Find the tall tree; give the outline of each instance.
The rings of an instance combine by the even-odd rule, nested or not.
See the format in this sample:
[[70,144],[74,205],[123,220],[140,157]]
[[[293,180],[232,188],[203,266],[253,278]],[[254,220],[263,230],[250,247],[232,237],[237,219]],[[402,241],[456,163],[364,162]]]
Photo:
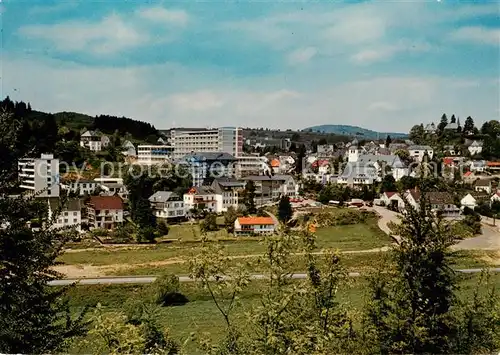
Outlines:
[[450,119],[450,123],[456,123],[457,120],[454,114],[453,114]]
[[392,142],[392,140],[389,134],[386,139],[386,147],[389,147]]
[[380,190],[381,193],[388,192],[393,192],[397,191],[396,183],[394,178],[393,175],[389,174],[388,174],[383,177]]
[[246,184],[245,188],[243,192],[243,201],[247,211],[247,213],[252,214],[256,213],[255,198],[255,190],[256,190],[254,181],[253,180],[249,180]]
[[282,196],[279,202],[278,209],[278,217],[281,222],[286,223],[292,218],[293,214],[293,212],[291,204],[289,199],[288,196]]
[[474,133],[474,129],[475,127],[474,122],[471,116],[468,116],[465,121],[464,125],[463,130],[464,135],[469,135]]
[[424,137],[424,129],[423,125],[416,125],[412,127],[409,133],[409,138],[414,142],[418,144],[419,144],[423,143]]
[[441,118],[440,123],[438,125],[438,130],[441,132],[443,132],[448,123],[448,119],[446,115],[447,114],[443,114]]
[[301,144],[298,149],[297,156],[297,158],[295,162],[295,170],[298,175],[300,175],[301,174],[305,163],[306,149],[304,144]]
[[[72,319],[68,308],[63,299],[67,289],[56,289],[49,286],[49,282],[62,276],[51,270],[68,237],[57,233],[51,228],[52,224],[48,217],[46,204],[35,199],[17,198],[8,198],[9,191],[13,188],[17,169],[17,160],[30,152],[16,149],[17,141],[25,138],[18,135],[20,131],[19,122],[14,120],[11,114],[3,112],[0,116],[0,152],[2,156],[0,167],[0,247],[1,262],[0,283],[0,352],[5,353],[45,353],[63,351],[73,337],[85,334],[86,326],[81,317]],[[28,226],[32,220],[36,220],[42,225],[36,232]]]

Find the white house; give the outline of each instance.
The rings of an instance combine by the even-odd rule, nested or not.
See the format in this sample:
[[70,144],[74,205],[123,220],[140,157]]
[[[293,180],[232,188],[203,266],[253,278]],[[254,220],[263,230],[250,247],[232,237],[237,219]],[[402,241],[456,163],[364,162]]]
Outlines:
[[216,194],[215,196],[217,203],[216,208],[217,212],[225,212],[229,207],[238,208],[239,196],[241,191],[244,190],[246,183],[243,181],[237,180],[233,178],[229,178],[217,178],[213,181],[211,186]]
[[426,152],[431,160],[432,159],[434,152],[433,148],[429,146],[425,145],[413,145],[408,148],[409,153],[411,157],[415,160],[419,162],[422,162],[423,158],[425,156]]
[[128,198],[128,190],[126,186],[126,185],[118,183],[104,183],[99,186],[103,190],[101,194],[102,195],[114,195],[116,194],[122,198],[122,199],[127,200]]
[[469,151],[472,156],[476,155],[481,153],[483,149],[483,142],[481,141],[476,141],[476,140],[472,142],[472,143],[468,148]]
[[500,190],[499,190],[494,194],[490,197],[491,203],[496,202],[500,202]]
[[470,165],[470,171],[475,172],[484,172],[486,168],[486,161],[482,160],[484,161],[472,161]]
[[67,182],[61,185],[61,186],[69,192],[73,192],[74,193],[78,192],[80,196],[84,196],[86,194],[90,195],[93,194],[99,185],[99,183],[93,180],[76,180],[78,181],[73,181]]
[[193,209],[207,210],[205,211],[216,213],[221,213],[217,209],[217,195],[213,188],[209,186],[196,186],[191,188],[188,192],[183,195],[184,206],[187,212]]
[[492,192],[492,181],[489,179],[478,179],[474,184],[474,190],[480,192],[478,191],[483,191],[489,194],[493,193]]
[[381,196],[380,200],[383,202],[386,207],[391,207],[400,210],[405,208],[405,203],[403,199],[398,192],[384,192]]
[[463,208],[467,207],[471,209],[475,209],[480,203],[480,202],[487,201],[490,195],[484,194],[468,193],[468,194],[464,196],[461,200],[461,205]]
[[103,147],[103,142],[101,141],[101,137],[94,131],[87,131],[81,135],[80,142],[80,146],[96,152],[101,151]]
[[186,217],[186,211],[184,207],[184,203],[182,198],[174,192],[166,191],[159,191],[150,196],[149,198],[153,211],[154,215],[158,218],[171,219],[178,219]]
[[276,229],[276,223],[272,217],[238,217],[234,223],[234,231],[235,235],[270,235],[274,233]]
[[113,229],[124,221],[123,216],[123,201],[119,196],[113,195],[115,196],[91,196],[87,208],[88,221],[91,228],[96,228]]
[[[54,222],[50,228],[56,229],[61,228],[73,228],[79,232],[81,232],[81,225],[82,221],[81,206],[79,199],[69,199],[65,205],[61,206],[61,201],[57,198],[48,198],[48,218],[51,219],[54,217]],[[55,213],[58,213],[58,216],[54,216]]]
[[373,166],[376,170],[380,180],[384,175],[389,174],[393,175],[394,179],[398,181],[404,176],[409,175],[409,170],[402,161],[397,155],[385,155],[363,154],[358,157],[358,161],[359,165],[369,165]]
[[[433,211],[440,212],[443,217],[450,217],[454,218],[460,216],[460,209],[454,204],[453,196],[447,192],[438,192],[434,191],[426,193],[426,197]],[[409,203],[414,208],[418,210],[420,207],[419,202],[420,204],[421,193],[417,189],[409,190],[404,194]]]
[[337,179],[337,183],[342,185],[346,185],[350,187],[361,187],[365,185],[371,186],[378,178],[377,169],[372,165],[364,165],[350,162],[346,164],[343,172],[339,175]]

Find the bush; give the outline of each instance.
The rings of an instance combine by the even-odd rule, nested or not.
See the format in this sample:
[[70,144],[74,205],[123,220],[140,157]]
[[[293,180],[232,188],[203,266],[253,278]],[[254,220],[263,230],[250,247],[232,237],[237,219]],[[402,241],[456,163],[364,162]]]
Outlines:
[[133,240],[132,236],[134,232],[134,228],[132,226],[128,225],[121,225],[116,228],[111,234],[114,243],[129,243]]
[[162,236],[168,235],[169,231],[169,228],[166,222],[162,220],[158,220],[157,225],[158,231],[161,237]]
[[216,215],[212,213],[209,213],[200,224],[200,228],[201,232],[217,231],[218,229],[216,217]]
[[156,229],[153,227],[144,227],[139,229],[136,235],[136,239],[138,243],[155,243],[155,238],[158,237]]
[[179,292],[180,285],[178,276],[169,274],[171,275],[165,275],[158,277],[152,285],[151,284],[150,293],[151,301],[161,306],[180,305],[184,304],[188,302],[187,298]]

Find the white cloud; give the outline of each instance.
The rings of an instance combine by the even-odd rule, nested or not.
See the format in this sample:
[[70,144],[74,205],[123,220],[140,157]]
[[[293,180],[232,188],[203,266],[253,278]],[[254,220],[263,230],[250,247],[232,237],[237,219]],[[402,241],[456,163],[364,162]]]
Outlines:
[[493,45],[500,46],[500,28],[489,28],[477,26],[471,26],[469,27],[463,27],[451,33],[450,37],[454,40],[472,42],[476,43]]
[[170,128],[173,122],[186,127],[237,125],[254,127],[301,128],[318,124],[346,123],[384,131],[406,131],[414,124],[438,119],[443,112],[455,113],[460,117],[472,116],[478,122],[498,118],[498,82],[488,78],[484,81],[477,77],[473,80],[435,77],[368,77],[364,80],[354,78],[349,82],[340,82],[331,76],[319,85],[313,75],[309,79],[310,88],[301,88],[299,84],[286,83],[291,73],[285,73],[282,77],[254,79],[250,82],[243,78],[225,77],[216,72],[198,71],[171,64],[122,68],[91,68],[75,64],[71,65],[53,61],[30,61],[6,57],[3,63],[2,88],[17,88],[17,92],[4,90],[4,95],[10,95],[13,100],[23,100],[31,102],[33,108],[50,112],[67,111],[83,112],[92,115],[102,114],[121,115],[153,123],[158,128]]
[[52,42],[57,49],[64,52],[90,52],[98,54],[105,54],[112,53],[136,46],[148,40],[148,34],[144,32],[139,31],[128,24],[118,15],[113,14],[97,22],[72,21],[50,25],[30,25],[19,28],[19,34],[30,39],[37,40],[44,40]]
[[352,55],[351,58],[352,61],[358,64],[369,64],[375,62],[386,60],[391,58],[395,55],[402,52],[406,53],[427,52],[431,50],[431,46],[426,43],[408,43],[405,41],[399,41],[401,42],[391,45],[381,45],[370,48],[364,49]]
[[305,63],[309,61],[314,57],[315,57],[317,53],[317,49],[313,47],[307,47],[303,48],[300,48],[293,51],[288,55],[288,63],[291,65],[295,65]]
[[137,11],[137,15],[142,18],[147,20],[164,24],[172,24],[179,25],[183,26],[187,24],[189,17],[187,12],[183,10],[178,10],[166,9],[160,6],[156,7],[143,8]]

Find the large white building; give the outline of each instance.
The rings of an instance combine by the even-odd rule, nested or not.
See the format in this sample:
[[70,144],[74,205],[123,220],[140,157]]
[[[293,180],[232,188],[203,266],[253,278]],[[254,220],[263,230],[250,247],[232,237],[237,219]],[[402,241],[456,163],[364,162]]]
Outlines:
[[434,158],[433,157],[434,151],[432,147],[425,145],[413,145],[408,148],[409,153],[411,158],[419,162],[422,162],[425,155],[426,153],[430,159]]
[[232,127],[224,127],[213,129],[184,129],[171,131],[171,139],[174,150],[173,159],[180,159],[189,154],[196,153],[221,152],[227,153],[233,156],[238,157],[243,151],[243,136],[240,128]]
[[173,146],[167,145],[139,145],[137,149],[137,154],[138,158],[137,163],[143,165],[156,165],[165,163],[171,160],[174,149]]
[[20,183],[20,187],[38,195],[36,197],[58,197],[60,193],[59,178],[59,160],[54,158],[52,154],[42,154],[40,158],[33,159],[27,158],[19,160],[18,164]]
[[268,158],[264,156],[260,156],[248,154],[241,154],[237,157],[236,157],[234,173],[236,178],[241,178],[246,176],[255,175],[259,175],[263,174],[267,170],[269,170],[268,163]]
[[156,217],[165,219],[184,218],[186,215],[184,204],[183,197],[178,196],[175,192],[167,191],[157,191],[156,193],[149,197],[149,200],[153,209],[153,212]]

